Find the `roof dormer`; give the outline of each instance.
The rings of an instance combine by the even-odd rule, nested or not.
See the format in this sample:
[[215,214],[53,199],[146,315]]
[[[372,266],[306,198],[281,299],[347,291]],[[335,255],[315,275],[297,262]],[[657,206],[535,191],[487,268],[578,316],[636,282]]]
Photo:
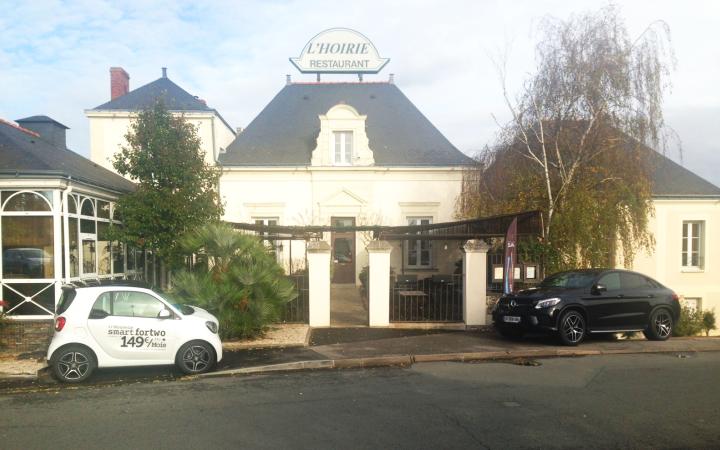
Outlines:
[[330,108],[325,115],[318,115],[320,122],[320,130],[315,148],[312,153],[311,166],[371,166],[375,164],[373,152],[369,147],[369,142],[366,132],[366,115],[360,115],[356,109],[349,105],[341,103]]

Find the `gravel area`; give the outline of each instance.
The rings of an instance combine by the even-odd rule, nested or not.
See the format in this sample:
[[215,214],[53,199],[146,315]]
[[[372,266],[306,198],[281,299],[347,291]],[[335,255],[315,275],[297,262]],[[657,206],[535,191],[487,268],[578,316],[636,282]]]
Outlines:
[[0,377],[5,376],[26,376],[28,375],[35,376],[38,370],[46,366],[43,356],[13,353],[0,353]]
[[300,324],[286,324],[271,326],[262,338],[250,340],[226,341],[223,342],[223,349],[230,351],[245,349],[272,348],[281,347],[285,348],[292,347],[302,347],[307,345],[310,329],[308,325]]

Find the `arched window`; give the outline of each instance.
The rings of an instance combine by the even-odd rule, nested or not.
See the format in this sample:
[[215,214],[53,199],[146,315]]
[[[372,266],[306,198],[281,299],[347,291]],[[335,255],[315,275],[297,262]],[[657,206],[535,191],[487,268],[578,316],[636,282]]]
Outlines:
[[81,275],[96,274],[97,272],[96,255],[97,251],[96,242],[97,225],[95,215],[95,208],[93,200],[85,197],[81,202],[81,212],[80,225],[81,241],[82,271]]
[[45,211],[49,212],[52,210],[51,205],[47,198],[35,192],[30,192],[24,191],[7,195],[7,198],[3,198],[4,202],[3,210],[9,212],[26,212]]
[[86,198],[82,200],[81,213],[81,215],[85,216],[94,217],[95,215],[95,209],[93,203],[94,202],[90,199]]
[[77,206],[75,198],[73,195],[68,195],[67,212],[71,214],[77,214]]

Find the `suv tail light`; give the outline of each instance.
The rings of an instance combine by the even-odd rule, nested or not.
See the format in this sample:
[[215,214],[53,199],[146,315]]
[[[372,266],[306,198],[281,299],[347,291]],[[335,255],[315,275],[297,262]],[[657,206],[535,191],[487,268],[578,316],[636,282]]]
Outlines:
[[674,291],[672,294],[672,300],[678,302],[679,302],[679,298],[678,293],[677,295]]
[[55,331],[60,332],[64,327],[66,323],[66,318],[62,317],[57,317],[55,323]]

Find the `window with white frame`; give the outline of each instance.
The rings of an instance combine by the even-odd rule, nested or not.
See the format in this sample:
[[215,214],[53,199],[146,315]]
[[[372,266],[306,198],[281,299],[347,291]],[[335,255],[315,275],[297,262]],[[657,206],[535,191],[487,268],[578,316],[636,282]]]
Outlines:
[[0,194],[0,297],[4,301],[0,308],[0,313],[16,318],[51,317],[54,311],[55,293],[55,280],[61,276],[55,270],[55,260],[60,256],[55,253],[55,245],[59,237],[54,234],[54,214],[59,208],[57,191],[45,190],[34,191],[28,190],[2,190]]
[[[430,240],[418,240],[406,241],[406,266],[409,268],[430,268],[432,265],[432,246]],[[412,226],[419,225],[428,225],[432,223],[432,217],[407,217],[408,225]]]
[[[279,219],[276,217],[254,217],[253,220],[256,225],[274,226],[278,224]],[[278,259],[277,243],[275,240],[263,239],[263,243]],[[264,232],[260,232],[257,234],[261,237],[268,235],[270,233]]]
[[682,231],[682,267],[692,269],[704,269],[704,244],[705,238],[704,234],[705,230],[704,221],[684,221]]
[[333,131],[334,143],[333,147],[334,151],[334,158],[333,156],[334,165],[352,165],[353,147],[353,131]]
[[681,297],[681,305],[693,311],[702,311],[702,299],[698,297]]

